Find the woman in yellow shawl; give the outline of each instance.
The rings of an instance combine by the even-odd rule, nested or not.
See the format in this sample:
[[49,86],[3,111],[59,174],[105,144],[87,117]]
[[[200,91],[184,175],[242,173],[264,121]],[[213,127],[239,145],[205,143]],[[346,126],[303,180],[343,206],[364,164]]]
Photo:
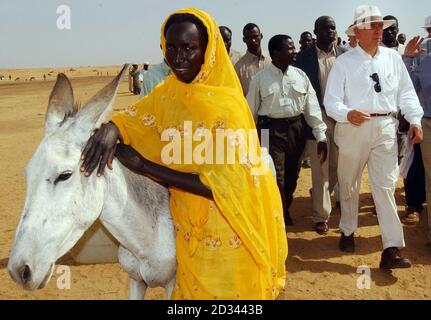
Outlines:
[[[89,141],[83,153],[84,161],[81,169],[88,176],[99,165],[98,174],[102,174],[106,163],[109,168],[114,152],[119,160],[131,170],[151,177],[168,185],[171,193],[170,205],[176,233],[176,249],[178,266],[172,299],[275,299],[285,285],[285,260],[287,256],[287,244],[280,196],[276,183],[267,166],[261,160],[261,152],[253,119],[242,93],[240,84],[226,50],[216,22],[207,13],[194,9],[181,9],[170,16],[162,26],[161,35],[162,48],[172,73],[146,97],[130,107],[123,113],[115,114],[111,123],[102,125]],[[223,150],[234,146],[234,161],[228,161],[229,153]],[[213,135],[228,132],[221,144]],[[123,143],[117,145],[117,138]]]

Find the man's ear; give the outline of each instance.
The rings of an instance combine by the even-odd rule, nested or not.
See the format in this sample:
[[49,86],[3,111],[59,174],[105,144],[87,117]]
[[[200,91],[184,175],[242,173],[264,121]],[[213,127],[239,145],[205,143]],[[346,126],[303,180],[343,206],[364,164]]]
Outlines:
[[357,41],[359,44],[359,36],[358,38],[359,32],[359,28],[355,27],[354,30],[353,30]]

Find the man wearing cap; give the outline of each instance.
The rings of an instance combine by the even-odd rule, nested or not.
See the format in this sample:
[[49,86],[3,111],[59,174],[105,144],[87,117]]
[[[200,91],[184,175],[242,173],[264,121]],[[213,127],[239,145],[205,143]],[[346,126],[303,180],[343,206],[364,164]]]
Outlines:
[[424,40],[418,36],[408,42],[403,59],[410,74],[412,81],[421,101],[421,105],[423,106],[424,116],[422,119],[423,135],[423,142],[418,150],[421,151],[423,163],[422,163],[425,173],[426,195],[426,201],[428,205],[428,243],[431,243],[431,51],[429,53],[415,65],[413,61],[415,57],[419,56],[421,52],[420,47]]
[[428,16],[425,20],[425,25],[424,23],[423,29],[427,32],[427,36],[421,41],[420,47],[421,49],[414,59],[413,64],[415,66],[419,65],[421,62],[421,60],[425,58],[431,51],[431,16]]
[[143,69],[141,71],[139,75],[140,86],[142,89],[143,78],[144,80],[144,75],[148,72],[149,66],[149,62],[144,62],[143,67]]
[[364,167],[368,166],[369,176],[382,236],[383,250],[380,265],[381,269],[407,268],[412,265],[409,260],[401,256],[400,249],[405,247],[403,229],[398,215],[394,194],[398,177],[396,132],[398,123],[392,115],[399,105],[402,113],[411,125],[408,135],[414,145],[422,141],[421,119],[423,112],[407,70],[399,54],[391,49],[380,47],[384,29],[392,25],[394,21],[384,20],[378,8],[374,6],[360,6],[355,10],[354,31],[359,43],[355,49],[339,57],[335,62],[329,76],[324,102],[328,115],[337,121],[335,132],[335,141],[339,148],[338,176],[340,188],[341,211],[340,228],[342,232],[339,247],[342,252],[355,252],[354,234],[358,226],[358,206],[361,177]]
[[426,50],[427,54],[431,52],[431,16],[428,16],[425,21],[425,24],[423,28],[427,31],[428,35],[428,36],[422,44],[422,49]]
[[146,72],[144,78],[143,76],[142,85],[142,89],[140,95],[141,98],[149,94],[154,88],[156,86],[161,82],[169,75],[170,71],[170,69],[165,60],[164,60],[159,64],[153,67]]

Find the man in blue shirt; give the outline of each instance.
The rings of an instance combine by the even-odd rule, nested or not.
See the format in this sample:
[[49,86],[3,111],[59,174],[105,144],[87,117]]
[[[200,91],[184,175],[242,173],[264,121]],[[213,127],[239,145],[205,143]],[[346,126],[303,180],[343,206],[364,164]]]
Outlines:
[[426,189],[426,199],[428,206],[428,226],[428,242],[431,243],[431,52],[429,52],[420,59],[414,59],[422,54],[421,45],[424,40],[418,36],[408,42],[403,58],[403,60],[408,70],[415,88],[418,94],[422,106],[424,110],[424,114],[422,121],[423,134],[424,138],[421,147],[423,164],[425,169]]
[[141,98],[147,95],[160,83],[165,80],[165,78],[169,75],[170,71],[170,69],[165,60],[164,59],[161,63],[150,69],[146,72],[142,82],[142,89],[140,95]]

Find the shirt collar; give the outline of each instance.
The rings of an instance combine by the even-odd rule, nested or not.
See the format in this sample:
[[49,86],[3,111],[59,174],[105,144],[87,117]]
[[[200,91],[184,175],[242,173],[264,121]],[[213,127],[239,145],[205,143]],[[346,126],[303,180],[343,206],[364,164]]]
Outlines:
[[247,56],[250,58],[254,59],[258,59],[262,61],[266,60],[265,59],[265,57],[262,51],[260,57],[258,57],[255,55],[251,53],[247,50],[246,55]]
[[381,53],[380,47],[377,48],[377,52],[375,56],[373,57],[362,49],[360,45],[359,44],[352,50],[355,50],[356,53],[365,58],[372,60],[372,59],[376,59]]
[[331,55],[336,56],[336,49],[335,45],[332,46],[332,50],[328,53],[327,53],[323,50],[322,50],[316,45],[317,54],[318,56],[323,55],[327,55],[325,56]]
[[277,67],[271,62],[270,66],[269,67],[270,70],[277,75],[286,75],[290,72],[288,71],[291,70],[291,66],[289,66],[284,74],[283,74],[282,70],[281,70]]
[[396,40],[397,44],[395,47],[389,47],[385,44],[382,42],[381,46],[384,47],[395,50],[399,50],[398,49],[400,45],[401,44],[397,41]]

